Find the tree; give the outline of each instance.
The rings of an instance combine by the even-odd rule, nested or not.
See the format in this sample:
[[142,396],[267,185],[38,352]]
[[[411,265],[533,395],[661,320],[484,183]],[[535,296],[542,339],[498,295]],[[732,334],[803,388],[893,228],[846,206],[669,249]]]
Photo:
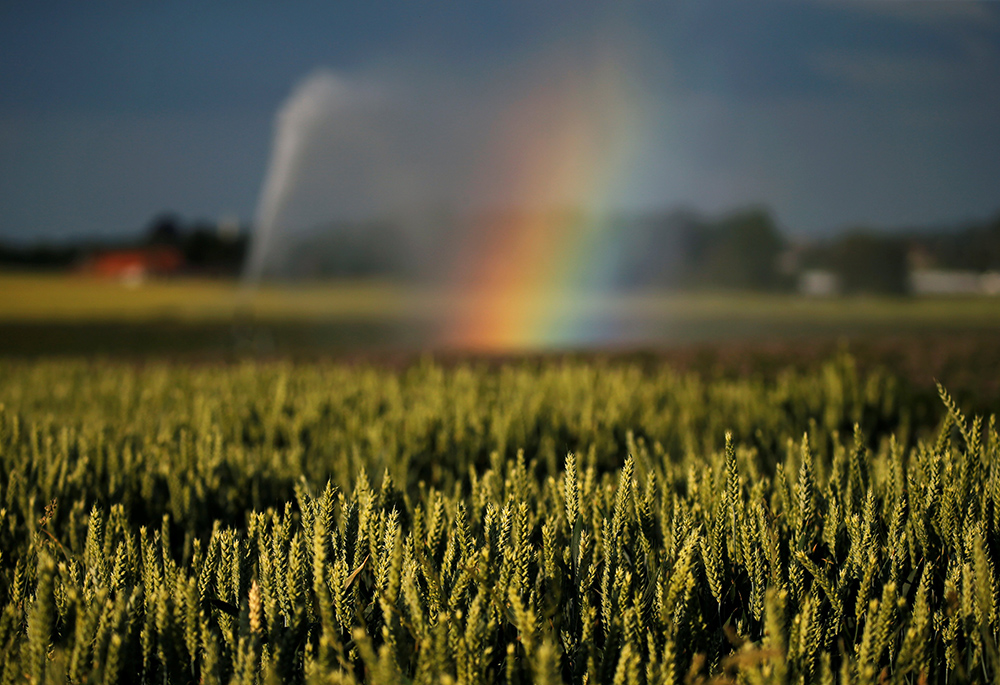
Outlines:
[[905,241],[899,236],[879,235],[857,228],[843,236],[834,247],[832,257],[834,270],[839,274],[844,292],[860,293],[903,294],[907,291],[908,280],[907,247]]
[[709,284],[727,288],[761,290],[773,289],[779,285],[777,266],[778,257],[784,246],[784,240],[769,212],[762,208],[753,208],[723,217],[711,230],[712,234],[705,258],[704,277]]
[[181,241],[181,223],[179,217],[175,214],[169,212],[165,212],[156,216],[150,223],[146,233],[146,243],[152,245],[163,245],[178,246]]

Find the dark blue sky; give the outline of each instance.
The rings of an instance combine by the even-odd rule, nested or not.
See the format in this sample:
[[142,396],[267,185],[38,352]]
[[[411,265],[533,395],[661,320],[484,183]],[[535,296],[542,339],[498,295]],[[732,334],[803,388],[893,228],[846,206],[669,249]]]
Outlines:
[[232,215],[251,221],[268,163],[275,113],[298,82],[320,68],[355,79],[379,78],[470,92],[533,70],[559,46],[562,54],[582,54],[608,34],[628,46],[629,78],[646,105],[641,154],[619,203],[629,209],[686,206],[711,212],[751,202],[770,205],[789,232],[814,235],[854,224],[885,226],[943,223],[990,215],[1000,208],[1000,3],[872,1],[865,2],[695,1],[658,3],[515,2],[215,3],[6,2],[0,5],[0,238],[25,240],[137,232],[163,209],[209,220]]

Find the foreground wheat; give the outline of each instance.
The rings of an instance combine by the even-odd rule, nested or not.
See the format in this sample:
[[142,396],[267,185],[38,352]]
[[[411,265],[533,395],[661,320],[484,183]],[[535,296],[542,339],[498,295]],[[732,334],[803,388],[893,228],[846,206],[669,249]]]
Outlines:
[[[809,374],[790,374],[777,381],[706,382],[667,371],[651,376],[631,367],[576,365],[447,371],[427,364],[400,374],[335,367],[105,368],[103,380],[81,365],[25,365],[6,369],[0,425],[2,582],[2,682],[149,682],[694,682],[710,678],[748,682],[990,681],[1000,675],[994,559],[1000,539],[1000,442],[994,422],[968,421],[944,392],[945,420],[932,435],[920,439],[888,375],[860,379],[845,358]],[[575,450],[556,462],[556,449]]]

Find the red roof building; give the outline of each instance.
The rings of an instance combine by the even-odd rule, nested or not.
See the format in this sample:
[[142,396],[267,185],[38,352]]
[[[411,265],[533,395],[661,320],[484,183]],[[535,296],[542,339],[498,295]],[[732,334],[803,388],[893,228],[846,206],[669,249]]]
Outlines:
[[83,271],[102,277],[126,280],[140,280],[148,276],[156,276],[174,274],[184,266],[183,254],[175,248],[167,246],[156,246],[142,248],[106,250],[91,255],[82,266]]

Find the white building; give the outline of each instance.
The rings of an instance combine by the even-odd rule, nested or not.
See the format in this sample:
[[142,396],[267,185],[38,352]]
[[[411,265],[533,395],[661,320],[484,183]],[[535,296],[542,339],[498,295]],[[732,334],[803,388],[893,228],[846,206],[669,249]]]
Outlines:
[[819,269],[808,269],[801,272],[799,276],[798,287],[800,293],[807,296],[818,297],[831,297],[839,294],[841,289],[838,275],[831,271]]
[[910,282],[911,292],[916,295],[1000,295],[1000,273],[994,272],[981,273],[973,271],[918,268],[910,271]]

